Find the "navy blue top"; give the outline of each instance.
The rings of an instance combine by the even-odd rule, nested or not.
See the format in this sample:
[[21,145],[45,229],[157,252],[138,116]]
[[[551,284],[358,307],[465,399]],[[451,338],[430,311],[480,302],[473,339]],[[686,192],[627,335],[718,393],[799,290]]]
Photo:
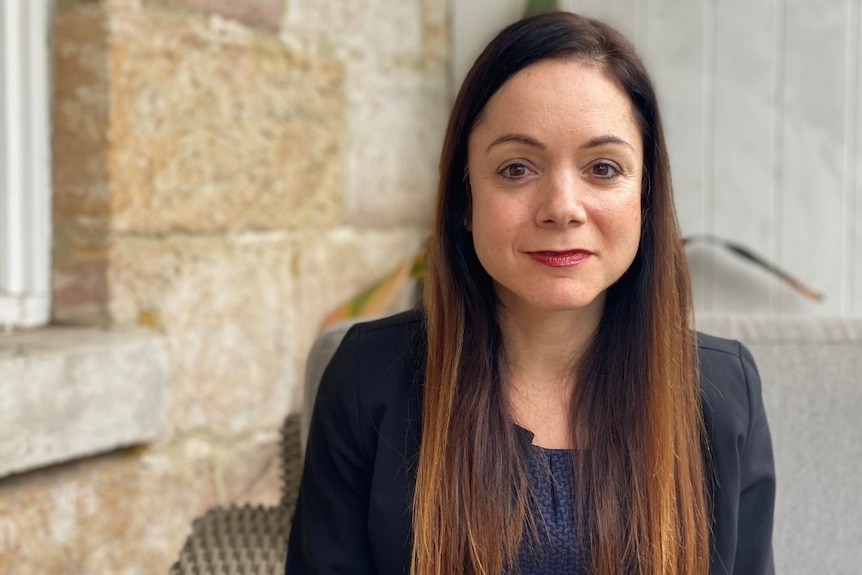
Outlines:
[[537,524],[538,542],[526,529],[518,555],[518,569],[512,571],[520,575],[586,575],[589,561],[587,549],[578,538],[575,511],[575,488],[572,455],[571,450],[549,449],[531,445],[527,462],[527,471],[531,489],[531,509]]

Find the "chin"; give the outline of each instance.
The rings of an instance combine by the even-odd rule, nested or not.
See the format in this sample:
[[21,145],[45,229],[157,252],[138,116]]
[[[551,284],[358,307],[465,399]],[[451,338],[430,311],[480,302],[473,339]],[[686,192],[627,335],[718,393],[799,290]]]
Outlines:
[[582,311],[593,308],[596,303],[594,299],[590,301],[577,301],[554,304],[543,307],[543,311],[554,312],[571,312]]
[[530,311],[542,313],[585,311],[589,309],[602,308],[605,300],[605,289],[542,289],[535,286],[525,286],[517,291],[509,289],[497,284],[496,289],[498,302],[504,307],[512,311],[522,310],[529,313]]
[[530,303],[533,308],[539,311],[546,312],[567,312],[584,311],[595,308],[597,306],[603,306],[604,302],[603,291],[602,293],[593,295],[581,294],[574,296],[563,297],[533,298]]

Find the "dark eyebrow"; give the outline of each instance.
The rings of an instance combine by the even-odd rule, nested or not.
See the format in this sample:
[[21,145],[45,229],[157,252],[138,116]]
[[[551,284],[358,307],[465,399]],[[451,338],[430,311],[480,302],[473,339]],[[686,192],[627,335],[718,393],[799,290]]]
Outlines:
[[[547,147],[539,141],[527,135],[514,133],[505,134],[497,138],[487,147],[486,152],[497,145],[508,142],[518,142],[544,151]],[[634,152],[634,147],[626,141],[616,136],[608,134],[596,137],[590,140],[581,147],[588,149],[599,147],[610,144],[615,145],[621,145],[629,148]]]
[[622,145],[627,147],[634,151],[634,147],[628,142],[616,136],[608,134],[608,135],[599,136],[588,141],[583,147],[588,149],[602,146],[610,144],[618,145]]
[[487,147],[486,152],[497,145],[508,142],[518,142],[541,150],[545,150],[546,146],[537,140],[529,136],[515,133],[508,134],[505,134],[497,138]]

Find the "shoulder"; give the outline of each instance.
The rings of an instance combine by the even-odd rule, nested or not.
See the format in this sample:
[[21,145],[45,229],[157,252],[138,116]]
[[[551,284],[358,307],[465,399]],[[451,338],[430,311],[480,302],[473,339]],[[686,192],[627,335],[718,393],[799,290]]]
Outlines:
[[424,364],[425,344],[424,313],[420,310],[415,309],[384,318],[354,324],[348,329],[324,372],[318,397],[329,394],[355,396],[363,411],[374,411],[376,407],[406,401],[407,397],[415,394],[414,385],[419,379]]
[[338,367],[349,367],[356,376],[389,370],[394,363],[414,363],[420,359],[424,352],[425,343],[424,314],[421,309],[414,309],[379,319],[356,323],[347,328],[345,334],[343,329],[335,331],[340,340],[328,366],[328,370]]
[[316,419],[326,429],[345,428],[349,430],[346,434],[357,439],[364,454],[370,458],[377,450],[377,442],[381,434],[405,435],[405,414],[418,420],[424,352],[424,316],[418,309],[388,317],[354,324],[347,329],[324,370],[317,389],[310,385],[305,392],[314,395],[312,423],[312,435]]
[[754,359],[748,349],[740,342],[697,333],[697,346],[704,419],[713,444],[717,448],[722,445],[734,444],[739,448],[744,448],[750,434],[752,426],[762,408],[761,383]]
[[706,456],[709,463],[708,483],[711,491],[713,552],[710,573],[773,573],[771,543],[772,521],[775,493],[775,476],[771,440],[761,393],[760,378],[751,353],[741,342],[718,338],[699,333],[697,338],[704,423],[708,441]]
[[739,341],[725,339],[697,332],[697,346],[701,385],[707,400],[712,399],[720,403],[728,400],[735,396],[747,403],[753,391],[759,393],[759,378],[754,360],[749,350]]
[[726,362],[735,363],[741,362],[744,356],[750,356],[750,354],[743,344],[739,341],[722,338],[700,332],[697,332],[697,345],[700,361],[709,364],[721,364]]
[[[724,486],[733,485],[742,479],[739,475],[745,468],[747,460],[753,457],[771,461],[771,445],[762,396],[760,377],[752,355],[744,345],[737,341],[723,339],[699,333],[697,338],[699,362],[701,395],[704,422],[711,447],[711,452],[719,476],[723,476]],[[728,474],[738,477],[732,481],[728,481]]]
[[378,343],[394,343],[398,341],[409,342],[403,338],[414,339],[424,334],[424,313],[422,309],[416,308],[393,315],[369,321],[360,322],[353,325],[348,332],[365,343],[371,345]]
[[414,309],[402,313],[374,320],[354,324],[346,332],[331,362],[336,363],[350,361],[357,377],[378,377],[398,366],[410,365],[415,367],[424,355],[425,342],[424,315],[420,309]]

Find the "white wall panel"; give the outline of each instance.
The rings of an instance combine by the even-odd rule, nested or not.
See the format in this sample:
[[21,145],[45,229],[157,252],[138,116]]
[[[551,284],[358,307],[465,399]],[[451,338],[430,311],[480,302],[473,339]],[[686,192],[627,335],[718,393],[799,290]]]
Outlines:
[[520,18],[526,5],[526,0],[455,0],[452,5],[452,84],[453,88],[452,101],[460,88],[464,78],[475,60],[490,40],[502,29]]
[[609,24],[618,30],[634,43],[637,43],[642,33],[642,9],[646,3],[642,0],[584,0],[559,0],[559,5],[561,9],[598,19]]
[[[862,315],[862,30],[861,0],[563,0],[560,7],[609,21],[635,42],[654,80],[659,97],[671,159],[678,212],[684,234],[709,233],[740,243],[764,256],[827,296],[823,303],[811,303],[768,274],[718,248],[692,247],[689,253],[698,311],[773,312],[830,315]],[[490,36],[491,32],[517,17],[524,3],[518,0],[455,0],[455,59],[464,58],[457,48]]]
[[849,219],[843,200],[846,166],[844,148],[846,137],[845,110],[848,3],[833,1],[827,10],[822,3],[799,0],[788,0],[785,13],[786,29],[783,146],[780,213],[780,264],[802,280],[828,295],[824,303],[812,304],[790,292],[779,292],[780,311],[835,315],[842,314],[842,248]]
[[[711,9],[703,1],[650,0],[645,7],[645,32],[641,49],[645,61],[654,81],[661,107],[671,162],[676,203],[684,234],[712,233],[712,221],[707,215],[712,204],[712,195],[705,175],[707,171],[707,142],[711,146],[712,117],[709,69],[712,65],[713,26]],[[709,305],[712,294],[711,270],[707,259],[693,259],[691,263],[698,300]]]
[[704,147],[707,112],[704,108],[705,101],[704,46],[704,7],[701,1],[649,0],[646,13],[646,38],[641,50],[656,86],[663,114],[664,125],[669,145],[678,209],[683,220],[686,233],[711,231],[703,208],[706,203],[704,182],[705,162]]
[[[778,252],[773,232],[776,222],[773,207],[775,201],[776,133],[776,79],[778,60],[777,0],[723,0],[716,4],[715,20],[714,119],[714,146],[713,167],[708,172],[712,176],[714,196],[712,208],[704,217],[711,219],[715,235],[741,244],[774,261]],[[714,259],[712,278],[714,284],[713,309],[740,311],[756,311],[770,308],[772,281],[765,273],[721,250],[709,250]]]
[[856,128],[851,156],[854,168],[850,182],[849,213],[851,214],[850,229],[851,242],[848,260],[845,264],[849,269],[849,284],[850,302],[848,315],[862,316],[862,10],[857,0],[852,0],[856,14],[852,14],[850,22],[851,30],[855,30],[855,43],[856,55],[852,70],[856,80],[855,100],[853,109],[856,122]]

